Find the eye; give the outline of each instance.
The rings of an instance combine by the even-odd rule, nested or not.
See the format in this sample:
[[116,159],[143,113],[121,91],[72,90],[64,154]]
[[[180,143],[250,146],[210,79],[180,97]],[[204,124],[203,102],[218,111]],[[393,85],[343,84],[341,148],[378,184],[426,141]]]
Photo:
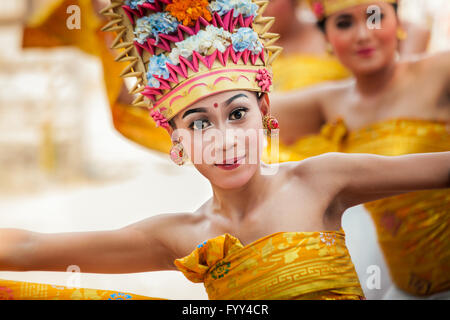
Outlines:
[[247,108],[239,108],[235,110],[230,114],[229,120],[239,120],[243,118],[248,110]]
[[202,130],[206,128],[209,123],[209,120],[205,119],[198,119],[200,120],[196,120],[189,125],[189,128],[193,130]]
[[352,25],[352,21],[349,19],[341,19],[343,20],[338,20],[336,23],[336,27],[340,29],[346,29],[351,27]]

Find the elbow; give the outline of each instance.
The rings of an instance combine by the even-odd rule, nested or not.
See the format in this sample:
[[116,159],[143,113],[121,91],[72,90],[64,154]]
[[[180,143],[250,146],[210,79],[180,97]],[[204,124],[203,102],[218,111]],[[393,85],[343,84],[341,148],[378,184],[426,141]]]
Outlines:
[[447,176],[447,180],[445,188],[450,188],[450,169],[448,169]]

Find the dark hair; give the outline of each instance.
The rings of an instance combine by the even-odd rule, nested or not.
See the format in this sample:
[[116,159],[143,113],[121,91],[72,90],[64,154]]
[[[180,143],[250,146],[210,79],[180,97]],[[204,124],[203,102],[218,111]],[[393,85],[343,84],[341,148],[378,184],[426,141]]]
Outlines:
[[[255,90],[256,97],[258,101],[259,104],[260,101],[264,95],[264,93],[256,91]],[[176,129],[176,126],[173,118],[167,122],[169,123],[169,125],[173,128],[171,129]]]
[[[325,30],[326,25],[327,17],[326,17],[321,20],[320,19],[317,23],[318,28],[324,33],[326,33],[326,28]],[[396,15],[398,11],[398,4],[396,3],[390,3],[394,8]]]
[[171,129],[176,129],[176,126],[173,118],[167,122],[169,123],[169,125],[173,128]]

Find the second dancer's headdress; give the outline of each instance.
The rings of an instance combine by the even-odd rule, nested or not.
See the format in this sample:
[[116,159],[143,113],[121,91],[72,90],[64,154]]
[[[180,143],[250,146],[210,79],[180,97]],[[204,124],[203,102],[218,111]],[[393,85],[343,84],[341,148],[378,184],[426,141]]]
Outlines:
[[[374,0],[308,0],[312,10],[318,19],[318,20],[322,20],[327,17],[339,11],[350,7],[359,5],[364,4],[373,3],[377,2]],[[397,3],[398,0],[377,0],[381,2],[392,3]]]

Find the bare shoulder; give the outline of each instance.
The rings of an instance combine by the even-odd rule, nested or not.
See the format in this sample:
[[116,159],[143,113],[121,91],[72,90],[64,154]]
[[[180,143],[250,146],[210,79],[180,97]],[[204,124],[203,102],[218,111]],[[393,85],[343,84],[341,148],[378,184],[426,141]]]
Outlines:
[[443,51],[429,56],[429,57],[424,59],[424,60],[433,65],[440,67],[450,67],[450,51]]
[[162,234],[159,236],[166,234],[167,231],[175,231],[181,228],[181,229],[193,224],[196,219],[198,219],[196,215],[192,213],[169,213],[165,214],[159,214],[148,218],[128,226],[127,227],[135,230],[146,231],[151,229],[154,235]]
[[443,71],[448,73],[450,70],[450,51],[444,51],[434,54],[421,56],[417,58],[412,58],[408,60],[404,61],[404,63],[407,63],[413,70],[417,70],[425,72],[433,72],[433,73],[437,72],[442,73]]
[[313,85],[303,88],[300,90],[295,90],[291,92],[283,93],[278,93],[271,94],[277,96],[284,97],[292,95],[296,97],[296,92],[300,92],[303,97],[305,96],[312,100],[322,103],[328,99],[337,97],[347,93],[351,89],[355,82],[353,78],[337,80],[332,80],[326,81]]
[[340,161],[347,154],[336,152],[331,152],[329,153],[325,153],[317,156],[311,157],[301,161],[296,162],[292,162],[291,169],[293,174],[299,176],[303,176],[313,174],[320,172],[328,172],[336,163],[336,161]]
[[166,256],[168,265],[172,265],[173,260],[180,257],[180,244],[195,244],[197,240],[193,238],[193,234],[195,234],[196,227],[203,219],[202,215],[198,213],[168,213],[153,216],[125,227],[138,233],[144,237],[148,243],[158,243],[165,252],[164,256]]
[[341,110],[340,106],[345,104],[348,99],[347,98],[354,88],[355,84],[355,80],[352,78],[347,79],[327,82],[326,82],[318,86],[320,87],[318,94],[320,94],[321,104],[323,113],[327,119],[333,119]]
[[340,179],[341,175],[339,173],[344,165],[346,160],[344,159],[349,155],[341,153],[332,152],[316,156],[297,162],[293,162],[290,168],[290,171],[293,177],[300,178],[308,183],[312,187],[316,187],[323,190],[323,188],[328,188],[330,192],[337,190],[341,187],[343,183]]
[[323,100],[335,97],[334,98],[341,96],[345,94],[353,87],[354,83],[354,78],[349,78],[347,79],[337,80],[333,80],[322,82],[321,83],[310,87],[309,90],[315,93],[316,96]]

